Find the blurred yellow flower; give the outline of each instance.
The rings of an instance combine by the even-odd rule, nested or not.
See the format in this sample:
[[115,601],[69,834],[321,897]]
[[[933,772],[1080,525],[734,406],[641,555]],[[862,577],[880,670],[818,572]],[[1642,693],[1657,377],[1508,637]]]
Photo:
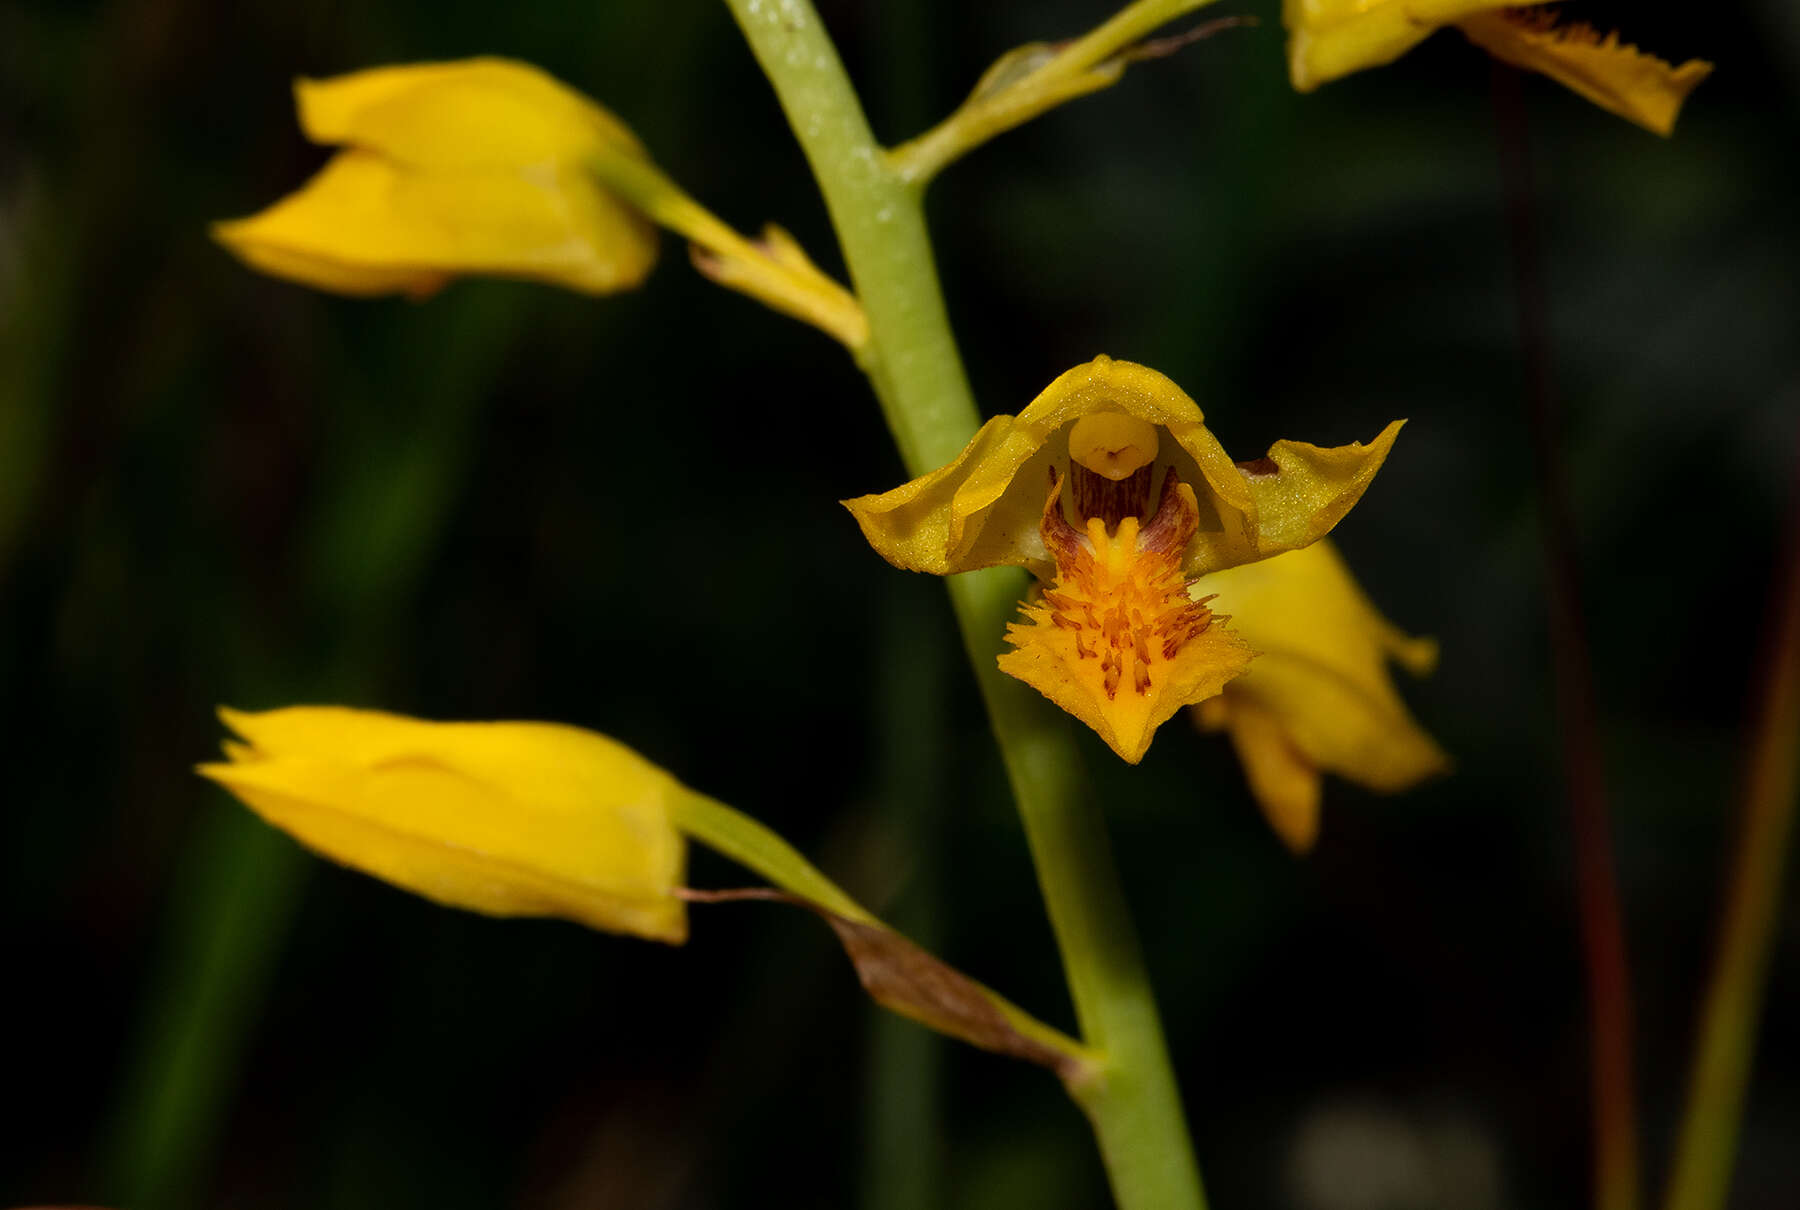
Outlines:
[[1355,503],[1387,455],[1401,423],[1393,422],[1370,444],[1325,448],[1289,441],[1276,442],[1264,459],[1235,464],[1205,425],[1199,407],[1168,378],[1144,366],[1103,357],[1064,373],[1018,416],[997,416],[988,422],[953,463],[892,491],[845,501],[872,546],[898,568],[945,575],[996,565],[1026,566],[1047,586],[1023,606],[1024,620],[1010,627],[1000,668],[1034,687],[1095,730],[1125,761],[1140,761],[1159,726],[1182,707],[1211,696],[1247,665],[1252,651],[1187,590],[1192,577],[1307,545],[1326,534]]
[[251,218],[214,224],[214,237],[253,268],[323,289],[351,295],[430,294],[456,276],[475,274],[534,279],[593,294],[629,289],[643,280],[655,261],[657,243],[651,222],[596,183],[593,165],[613,159],[646,160],[638,140],[612,114],[533,66],[503,59],[479,59],[378,68],[321,81],[297,80],[295,91],[301,126],[312,141],[345,147],[302,189]]
[[685,793],[675,778],[612,739],[574,727],[530,722],[436,723],[396,715],[337,707],[294,707],[258,713],[221,709],[221,718],[244,742],[226,741],[227,761],[199,766],[199,772],[222,785],[262,817],[321,854],[449,906],[500,916],[559,916],[597,928],[679,944],[686,938],[685,908],[673,893],[684,875],[685,843],[673,820],[674,802]]
[[1616,32],[1604,37],[1585,23],[1559,25],[1554,15],[1539,10],[1548,0],[1331,0],[1284,0],[1284,21],[1290,33],[1288,49],[1292,86],[1304,92],[1351,72],[1391,62],[1438,29],[1452,24],[1493,56],[1518,67],[1545,74],[1603,108],[1658,133],[1669,135],[1685,96],[1713,70],[1710,63],[1692,59],[1677,67],[1621,42]]
[[1296,852],[1308,851],[1318,834],[1322,771],[1333,772],[1376,792],[1397,792],[1449,767],[1448,757],[1409,714],[1388,673],[1385,661],[1392,657],[1418,676],[1428,674],[1437,661],[1434,641],[1409,637],[1388,623],[1363,594],[1330,541],[1322,541],[1307,548],[1203,577],[1193,591],[1216,595],[1216,606],[1230,611],[1243,638],[1258,654],[1249,671],[1194,711],[1204,730],[1228,730],[1253,792],[1275,832]]

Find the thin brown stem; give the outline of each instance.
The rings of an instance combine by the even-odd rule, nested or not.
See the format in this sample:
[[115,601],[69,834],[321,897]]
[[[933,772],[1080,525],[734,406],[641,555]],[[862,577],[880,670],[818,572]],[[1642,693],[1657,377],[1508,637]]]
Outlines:
[[1517,70],[1494,61],[1493,87],[1541,534],[1543,546],[1556,701],[1575,854],[1579,910],[1591,1039],[1595,1210],[1637,1210],[1641,1202],[1632,1046],[1633,1020],[1628,964],[1611,842],[1608,801],[1587,638],[1583,619],[1567,470],[1560,439],[1561,421],[1551,382],[1546,292],[1534,213],[1529,144]]

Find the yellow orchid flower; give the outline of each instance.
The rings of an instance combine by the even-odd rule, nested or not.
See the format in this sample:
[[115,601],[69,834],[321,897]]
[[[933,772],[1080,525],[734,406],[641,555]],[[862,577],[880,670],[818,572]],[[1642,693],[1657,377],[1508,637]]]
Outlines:
[[1230,610],[1242,636],[1259,654],[1249,671],[1195,709],[1196,722],[1205,730],[1228,730],[1253,792],[1274,830],[1296,853],[1310,850],[1319,828],[1322,771],[1333,772],[1376,792],[1395,793],[1450,767],[1447,756],[1407,711],[1386,669],[1392,657],[1416,675],[1429,674],[1438,652],[1432,640],[1407,636],[1384,619],[1359,588],[1338,552],[1328,540],[1307,548],[1203,577],[1193,591],[1216,595],[1216,606]]
[[611,113],[533,66],[495,57],[388,67],[294,85],[300,124],[310,140],[345,147],[302,189],[251,218],[214,224],[214,236],[253,269],[350,295],[431,294],[456,276],[474,274],[535,279],[595,295],[632,288],[645,278],[656,257],[656,231],[645,217],[596,182],[594,165],[611,160],[646,161],[638,140]]
[[844,501],[873,547],[895,566],[942,576],[1001,564],[1027,567],[1047,586],[1023,606],[1023,621],[1010,627],[1000,669],[1028,683],[1095,730],[1125,761],[1137,763],[1159,727],[1180,708],[1211,696],[1247,666],[1253,651],[1188,590],[1191,578],[1310,544],[1326,534],[1358,499],[1386,456],[1402,422],[1391,423],[1372,443],[1325,448],[1283,440],[1254,462],[1234,463],[1205,425],[1199,406],[1168,378],[1142,365],[1101,357],[1064,373],[1019,415],[993,417],[953,463],[892,491]]
[[226,741],[227,761],[202,765],[197,771],[222,785],[263,818],[321,854],[449,906],[500,916],[560,916],[595,928],[679,944],[686,938],[685,904],[672,894],[684,875],[686,848],[672,813],[684,790],[672,776],[612,739],[573,727],[530,722],[436,723],[390,714],[337,707],[294,707],[258,713],[221,709],[221,718],[243,741]]
[[1586,24],[1559,25],[1553,15],[1538,10],[1547,0],[1283,0],[1284,21],[1290,33],[1288,52],[1292,85],[1302,93],[1349,73],[1391,62],[1438,29],[1452,24],[1493,56],[1521,68],[1545,74],[1603,108],[1659,134],[1670,134],[1684,97],[1712,71],[1712,63],[1692,59],[1677,67],[1622,42],[1615,32],[1604,37]]

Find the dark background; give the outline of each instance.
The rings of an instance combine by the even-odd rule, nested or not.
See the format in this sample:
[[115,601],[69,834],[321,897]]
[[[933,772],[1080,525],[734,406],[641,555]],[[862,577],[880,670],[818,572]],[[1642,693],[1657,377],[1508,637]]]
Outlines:
[[[391,62],[497,52],[537,62],[617,111],[677,179],[738,227],[782,221],[828,266],[841,269],[802,160],[723,5],[698,3],[223,4],[220,0],[0,1],[0,798],[0,955],[6,974],[0,1201],[290,1208],[1100,1207],[1105,1184],[1083,1122],[1049,1076],[876,1017],[818,922],[777,906],[700,907],[686,949],[445,911],[307,856],[188,771],[218,740],[211,708],[336,700],[440,717],[553,717],[617,735],[696,786],[761,817],[956,963],[1059,1024],[1073,1024],[1023,843],[938,585],[883,565],[835,502],[903,479],[863,381],[829,340],[699,280],[674,242],[641,292],[597,301],[515,283],[461,282],[427,305],[338,300],[248,273],[206,239],[207,221],[252,212],[299,184],[327,155],[297,135],[287,80]],[[1442,670],[1408,695],[1459,764],[1455,776],[1390,801],[1332,782],[1319,850],[1295,862],[1260,821],[1224,741],[1171,724],[1137,770],[1082,739],[1110,817],[1216,1206],[1339,1210],[1581,1206],[1587,1197],[1586,1068],[1571,860],[1551,707],[1545,608],[1488,61],[1451,31],[1389,67],[1298,97],[1286,87],[1278,12],[1261,2],[1262,28],[1227,32],[979,151],[934,186],[930,205],[949,305],[984,409],[1015,412],[1057,373],[1100,352],[1153,364],[1190,391],[1236,457],[1284,436],[1337,444],[1411,417],[1391,462],[1338,537],[1372,595],[1399,624],[1442,637]],[[1647,49],[1720,63],[1665,142],[1536,77],[1525,80],[1554,342],[1640,1017],[1636,1044],[1651,1178],[1661,1176],[1707,958],[1800,411],[1796,147],[1800,22],[1788,0],[1614,6]],[[898,141],[943,114],[1002,50],[1097,23],[1104,3],[834,2],[823,10],[880,135]],[[1734,1206],[1792,1207],[1800,1180],[1800,919],[1789,902],[1775,958]],[[743,874],[699,853],[697,885],[735,885]]]

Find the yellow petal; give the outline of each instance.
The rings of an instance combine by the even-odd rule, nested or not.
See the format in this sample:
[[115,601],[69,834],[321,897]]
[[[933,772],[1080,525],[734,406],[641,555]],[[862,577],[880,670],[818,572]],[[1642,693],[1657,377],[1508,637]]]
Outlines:
[[369,151],[340,152],[302,189],[252,218],[215,224],[214,237],[254,267],[312,285],[352,294],[427,293],[453,275],[486,274],[541,280],[592,294],[628,288],[642,280],[655,260],[655,236],[648,223],[595,186],[579,168],[547,165],[523,173],[451,172],[415,173]]
[[1395,658],[1417,673],[1428,672],[1437,654],[1434,642],[1407,637],[1385,620],[1361,591],[1332,544],[1320,542],[1304,549],[1202,578],[1192,591],[1217,595],[1212,607],[1231,615],[1235,629],[1259,655],[1249,672],[1226,688],[1226,707],[1235,718],[1241,704],[1256,706],[1278,722],[1289,743],[1314,766],[1380,792],[1395,792],[1448,768],[1448,757],[1410,715],[1387,672],[1386,659]]
[[1204,717],[1227,730],[1253,794],[1271,827],[1295,854],[1310,852],[1318,834],[1322,791],[1320,770],[1292,740],[1278,716],[1251,696],[1219,698],[1220,707]]
[[250,225],[256,220],[214,223],[211,234],[249,267],[266,275],[292,281],[328,292],[355,297],[376,297],[401,294],[419,301],[439,291],[452,279],[450,274],[433,269],[359,264],[331,258],[327,253],[309,252],[265,237],[264,231]]
[[1024,566],[1048,582],[1055,568],[1039,532],[1044,486],[1051,472],[1068,465],[1070,429],[1080,419],[1112,412],[1156,427],[1174,440],[1163,445],[1161,456],[1196,493],[1201,531],[1183,566],[1192,575],[1290,548],[1327,532],[1356,500],[1385,457],[1399,426],[1393,424],[1367,448],[1357,443],[1331,451],[1284,441],[1269,452],[1275,468],[1247,471],[1235,465],[1206,425],[1198,405],[1167,377],[1142,365],[1101,357],[1064,373],[1020,414],[990,419],[953,463],[891,491],[844,501],[872,546],[895,566],[936,575],[998,565]]
[[[969,529],[967,510],[959,513],[955,505],[958,492],[979,467],[997,462],[1015,464],[1030,456],[1030,441],[1015,435],[1016,417],[1002,415],[987,421],[953,462],[890,491],[843,501],[873,548],[897,568],[944,576],[966,569],[953,560],[956,543],[951,534]],[[1008,530],[1028,561],[1034,553],[1038,564],[1047,558],[1039,541],[1033,551],[1037,523],[1034,516],[1029,525],[1019,526],[1015,519]]]
[[1552,0],[1283,0],[1283,18],[1289,32],[1288,55],[1291,82],[1297,91],[1307,92],[1324,83],[1359,70],[1391,62],[1441,27],[1473,14],[1506,7],[1548,3]]
[[1249,490],[1252,505],[1237,516],[1224,513],[1225,523],[1215,531],[1201,530],[1185,564],[1191,573],[1200,574],[1262,559],[1311,545],[1330,532],[1360,498],[1387,457],[1405,421],[1391,421],[1372,442],[1326,447],[1286,440],[1276,442],[1262,459],[1236,465]]
[[577,162],[592,156],[623,153],[642,157],[642,147],[622,122],[586,97],[530,64],[498,58],[477,58],[458,61],[382,67],[323,80],[300,79],[294,86],[302,130],[316,142],[373,149],[400,163],[423,168],[491,168]]
[[1678,67],[1621,42],[1616,31],[1603,37],[1584,25],[1564,26],[1522,19],[1513,13],[1493,12],[1468,17],[1458,24],[1467,37],[1495,57],[1524,69],[1543,73],[1606,110],[1664,136],[1670,135],[1685,96],[1713,71],[1712,63],[1691,59]]
[[687,935],[683,904],[671,894],[683,877],[686,844],[672,822],[670,802],[684,791],[672,777],[614,740],[575,728],[541,723],[438,723],[336,707],[298,707],[258,714],[220,712],[246,743],[226,748],[231,760],[199,768],[272,823],[322,854],[446,905],[503,916],[557,916],[602,929],[679,943]]

